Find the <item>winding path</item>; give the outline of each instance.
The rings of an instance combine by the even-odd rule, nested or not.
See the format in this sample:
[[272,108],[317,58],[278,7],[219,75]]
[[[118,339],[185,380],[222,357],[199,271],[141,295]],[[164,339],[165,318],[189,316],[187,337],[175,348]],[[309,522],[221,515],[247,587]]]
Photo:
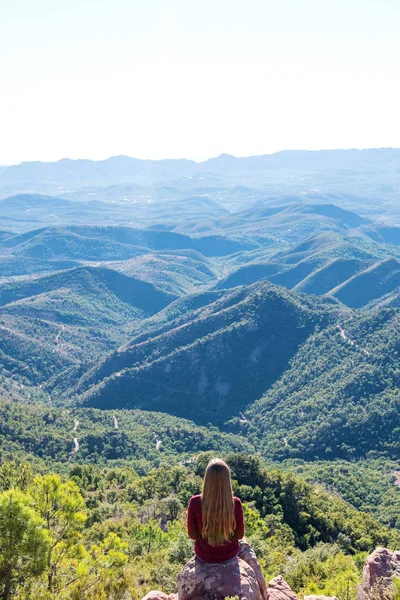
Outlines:
[[74,441],[74,448],[73,448],[68,460],[72,460],[70,459],[78,452],[79,448],[79,442],[78,438],[75,437],[73,441]]
[[56,336],[54,340],[55,343],[58,343],[59,342],[59,338],[63,331],[65,331],[66,328],[64,324],[62,324],[61,329]]
[[340,324],[339,325],[338,323],[337,328],[340,332],[341,338],[345,341],[351,345],[361,349],[361,351],[365,353],[368,357],[370,354],[370,352],[364,348],[359,347],[357,343],[353,340],[348,337]]
[[113,415],[114,424],[114,428],[117,429],[118,429],[118,421],[115,415]]
[[352,340],[346,335],[344,330],[340,324],[338,324],[337,326],[338,330],[339,328],[340,334],[343,340],[348,342],[350,345],[354,345],[356,343]]

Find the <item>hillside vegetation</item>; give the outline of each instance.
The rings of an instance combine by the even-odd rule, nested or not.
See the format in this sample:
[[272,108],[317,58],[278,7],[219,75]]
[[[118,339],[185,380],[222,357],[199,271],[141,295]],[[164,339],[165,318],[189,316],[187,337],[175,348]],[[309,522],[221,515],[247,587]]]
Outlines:
[[[27,467],[16,468],[12,463],[5,463],[0,470],[0,517],[11,506],[16,519],[22,518],[22,527],[32,543],[26,553],[23,565],[18,559],[20,539],[11,519],[0,521],[5,536],[10,536],[14,543],[10,552],[1,557],[0,590],[6,600],[11,597],[22,599],[30,596],[62,599],[71,598],[99,598],[127,591],[133,600],[140,600],[150,589],[161,588],[168,592],[175,591],[177,573],[193,553],[192,544],[185,532],[185,509],[192,494],[199,491],[205,465],[210,455],[201,455],[191,469],[180,466],[158,468],[140,477],[133,468],[100,469],[92,466],[71,465],[66,480],[55,474],[33,475]],[[257,459],[241,454],[230,454],[226,458],[232,469],[234,491],[244,502],[248,538],[255,548],[267,577],[282,573],[295,591],[301,594],[316,591],[354,596],[365,554],[377,545],[399,547],[400,534],[387,528],[344,502],[317,491],[297,477],[275,470],[262,468]]]
[[383,309],[378,312],[356,315],[338,325],[329,327],[312,335],[301,348],[280,380],[258,401],[246,413],[249,422],[249,436],[253,441],[258,440],[264,454],[277,458],[298,457],[310,460],[339,458],[354,459],[364,458],[371,453],[398,459],[400,455],[400,431],[397,418],[400,408],[399,384],[400,314],[397,309]]
[[193,419],[197,423],[222,423],[242,410],[278,379],[300,346],[314,330],[317,325],[323,325],[338,318],[342,308],[332,302],[291,295],[283,289],[265,283],[235,290],[196,312],[186,314],[183,320],[173,321],[160,331],[155,328],[144,336],[131,340],[125,348],[120,349],[108,357],[79,381],[74,391],[82,396],[77,400],[87,406],[106,408],[112,403],[116,407],[162,410],[166,405],[171,414]]

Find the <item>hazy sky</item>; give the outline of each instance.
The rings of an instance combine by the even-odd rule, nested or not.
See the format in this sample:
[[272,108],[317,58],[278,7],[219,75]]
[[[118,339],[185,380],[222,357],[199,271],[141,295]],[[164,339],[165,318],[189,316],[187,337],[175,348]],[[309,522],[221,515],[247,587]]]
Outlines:
[[0,0],[0,165],[29,160],[56,160],[62,157],[99,159],[122,153],[141,158],[189,157],[198,160],[225,152],[237,155],[262,154],[290,148],[330,148],[400,146],[400,0]]

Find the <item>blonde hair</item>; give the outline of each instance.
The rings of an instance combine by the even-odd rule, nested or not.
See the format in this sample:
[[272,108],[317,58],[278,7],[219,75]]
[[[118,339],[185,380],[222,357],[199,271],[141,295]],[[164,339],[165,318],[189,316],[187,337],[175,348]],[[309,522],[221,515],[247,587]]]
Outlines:
[[234,514],[234,504],[230,470],[228,465],[221,459],[214,459],[209,462],[206,470],[203,482],[201,497],[202,517],[203,526],[202,531],[202,537],[207,539],[207,542],[212,546],[217,546],[226,542],[233,536],[236,525]]

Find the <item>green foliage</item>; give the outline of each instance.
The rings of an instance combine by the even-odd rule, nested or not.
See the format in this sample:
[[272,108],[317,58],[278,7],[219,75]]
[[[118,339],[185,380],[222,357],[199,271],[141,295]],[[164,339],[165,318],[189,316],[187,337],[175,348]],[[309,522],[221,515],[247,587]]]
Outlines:
[[[66,465],[70,459],[78,463],[121,463],[134,460],[137,468],[143,472],[153,465],[159,465],[165,462],[183,462],[195,453],[210,449],[217,453],[244,450],[250,452],[254,449],[243,437],[231,434],[222,433],[216,428],[199,427],[192,422],[161,413],[152,413],[141,411],[104,411],[93,409],[67,409],[46,406],[42,404],[24,405],[0,400],[0,457],[3,461],[10,460],[18,456],[24,461],[28,455],[33,462],[39,459],[48,463],[60,462]],[[79,451],[72,455],[75,436],[79,441]],[[77,430],[72,431],[77,420]]]
[[330,596],[334,595],[341,600],[348,600],[355,597],[357,585],[360,579],[360,573],[354,558],[344,554],[337,545],[320,544],[302,553],[297,553],[288,561],[283,570],[283,576],[292,588],[297,590],[303,595],[320,594]]
[[349,320],[342,321],[342,334],[337,326],[325,328],[310,336],[299,350],[282,378],[257,402],[253,404],[246,414],[248,421],[248,437],[255,444],[259,441],[263,454],[274,459],[302,458],[306,460],[331,460],[337,458],[350,460],[372,458],[379,456],[395,459],[400,456],[398,417],[400,406],[399,386],[400,382],[399,358],[400,340],[399,313],[397,309],[384,309],[365,314],[355,315]]
[[3,600],[11,598],[17,586],[28,582],[33,578],[38,577],[46,570],[46,556],[51,546],[49,531],[45,527],[45,521],[34,511],[31,497],[16,489],[10,489],[0,493],[0,538],[1,542],[0,559],[0,592]]
[[15,462],[5,462],[0,465],[0,492],[12,489],[13,488],[17,488],[25,492],[28,486],[32,482],[33,476],[32,470],[26,462],[17,465]]
[[335,495],[339,495],[353,506],[362,511],[368,512],[384,524],[400,529],[400,490],[397,482],[398,474],[398,466],[396,462],[381,458],[355,462],[349,462],[341,460],[331,461],[306,462],[302,460],[287,461],[281,465],[287,470],[301,474],[309,482],[322,484],[324,489]]
[[[3,464],[2,472],[13,475],[15,488],[1,493],[1,499],[11,494],[18,499],[19,510],[26,510],[29,518],[23,523],[36,522],[36,532],[47,544],[41,551],[41,561],[24,564],[14,580],[15,599],[26,600],[33,597],[43,600],[92,599],[102,600],[128,592],[134,600],[140,600],[150,589],[162,589],[168,593],[175,591],[177,574],[193,553],[193,543],[186,534],[185,511],[189,498],[200,489],[202,472],[210,454],[206,453],[188,466],[164,466],[140,475],[129,466],[104,469],[93,465],[72,465],[67,479],[51,473],[20,480],[20,486],[27,486],[27,494],[18,490],[15,466]],[[365,557],[360,551],[368,552],[378,545],[399,547],[400,536],[344,502],[310,486],[297,476],[271,468],[264,468],[257,457],[243,454],[230,454],[225,457],[232,469],[234,490],[244,501],[246,533],[255,550],[267,579],[282,572],[297,593],[327,593],[338,596],[340,600],[354,600],[354,588],[360,577],[360,569]],[[8,516],[3,521],[9,529]]]

